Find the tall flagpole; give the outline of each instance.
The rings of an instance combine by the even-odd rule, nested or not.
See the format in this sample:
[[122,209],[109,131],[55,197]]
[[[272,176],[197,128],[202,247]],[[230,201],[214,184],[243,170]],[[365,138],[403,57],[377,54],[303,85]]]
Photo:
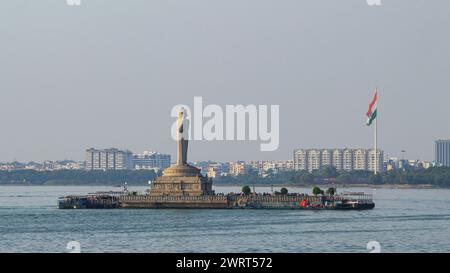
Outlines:
[[375,119],[375,127],[374,125],[375,134],[374,141],[375,139],[374,148],[374,153],[375,161],[374,174],[376,175],[378,172],[378,163],[377,146],[377,123],[379,115],[378,114],[379,106],[378,102],[379,102],[378,90],[378,86],[376,89],[377,99],[377,115]]

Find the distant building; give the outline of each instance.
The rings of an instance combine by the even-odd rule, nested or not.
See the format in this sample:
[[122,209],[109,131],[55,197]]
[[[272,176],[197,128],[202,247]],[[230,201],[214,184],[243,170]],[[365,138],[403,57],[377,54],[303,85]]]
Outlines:
[[221,176],[226,176],[230,175],[230,163],[228,162],[221,162],[223,163],[219,163],[221,167]]
[[209,169],[213,168],[216,172],[217,172],[218,176],[222,176],[221,175],[224,171],[225,167],[223,166],[226,164],[219,162],[214,162],[210,164],[208,168]]
[[210,164],[215,164],[215,162],[211,161],[199,161],[197,162],[192,162],[192,165],[197,168],[201,170],[202,174],[207,174]]
[[243,161],[240,161],[236,162],[230,162],[230,172],[229,170],[230,175],[235,176],[249,174],[251,167],[250,165],[246,164],[247,163]]
[[392,158],[388,159],[385,163],[386,167],[386,171],[392,171],[397,169],[398,167],[398,161],[400,161],[396,158]]
[[22,163],[17,162],[7,163],[0,163],[0,171],[10,171],[23,170],[46,171],[70,170],[79,170],[84,169],[84,162],[78,162],[70,160],[52,161],[47,160],[41,163],[34,162]]
[[433,163],[428,161],[420,161],[419,160],[418,165],[419,168],[428,169],[432,167],[434,167]]
[[133,169],[133,154],[129,151],[125,151],[113,148],[99,150],[93,148],[86,150],[86,155],[85,170],[101,170],[105,171],[110,170],[126,170]]
[[376,156],[373,149],[346,149],[298,149],[294,151],[293,169],[297,171],[304,170],[311,172],[315,170],[319,170],[329,166],[334,166],[337,170],[354,171],[352,170],[374,171],[376,168],[380,173],[383,169],[383,151],[379,150],[377,151]]
[[435,160],[438,166],[445,166],[450,167],[450,140],[437,140],[435,144]]
[[83,162],[79,162],[68,160],[65,160],[61,161],[44,161],[41,166],[40,170],[48,171],[61,170],[77,170],[84,169],[84,164]]
[[133,164],[134,168],[140,170],[144,169],[151,170],[151,169],[156,170],[163,170],[171,166],[171,156],[167,154],[163,154],[155,152],[148,151],[144,151],[144,153],[142,154],[137,154],[133,155]]
[[276,168],[277,168],[279,172],[289,172],[294,170],[294,164],[293,160],[288,160],[284,161],[277,161],[275,162]]
[[315,170],[319,170],[320,169],[322,165],[321,156],[322,151],[317,149],[312,149],[307,152],[308,171],[311,172]]
[[381,172],[385,169],[384,166],[384,155],[383,151],[379,150],[375,153],[376,152],[372,149],[368,151],[368,163],[367,161],[369,171],[374,171]]
[[345,149],[342,151],[343,157],[343,161],[342,170],[349,171],[353,171],[354,167],[354,159],[353,150],[349,149]]
[[332,166],[333,158],[333,151],[331,150],[326,149],[321,151],[321,167]]
[[368,157],[368,151],[364,149],[355,149],[353,153],[353,169],[356,170],[360,170],[365,171],[363,170],[368,170],[368,163],[367,165]]
[[207,173],[208,177],[212,178],[216,178],[222,176],[222,169],[220,164],[214,166],[210,165],[210,166]]
[[246,174],[251,175],[257,175],[261,177],[266,177],[284,172],[293,171],[293,160],[287,160],[285,161],[255,161],[243,162],[245,161],[231,162],[229,163],[229,167],[230,171],[228,173],[226,172],[223,164],[222,165],[222,170],[221,175],[224,176],[228,175],[235,176]]
[[343,151],[340,149],[334,149],[332,153],[332,163],[331,163],[336,169],[341,170],[343,169]]
[[408,160],[404,159],[400,159],[402,160],[399,160],[398,165],[398,169],[407,169],[409,167],[409,163]]
[[303,149],[299,149],[294,151],[294,170],[298,171],[301,170],[308,170],[308,150]]

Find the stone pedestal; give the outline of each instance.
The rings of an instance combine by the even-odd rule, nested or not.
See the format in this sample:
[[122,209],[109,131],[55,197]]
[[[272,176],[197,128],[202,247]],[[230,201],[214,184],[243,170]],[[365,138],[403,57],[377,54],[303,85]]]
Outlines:
[[150,192],[150,196],[197,196],[214,195],[214,191],[212,189],[212,180],[205,177],[200,174],[200,170],[190,165],[184,165],[180,166],[171,167],[165,170],[163,176],[157,178],[153,184]]

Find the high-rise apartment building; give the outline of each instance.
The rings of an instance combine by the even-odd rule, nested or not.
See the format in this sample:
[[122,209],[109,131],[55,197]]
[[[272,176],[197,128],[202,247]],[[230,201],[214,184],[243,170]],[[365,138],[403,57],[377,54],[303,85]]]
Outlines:
[[368,157],[368,151],[364,149],[357,149],[353,151],[353,169],[356,170],[367,170],[368,168],[368,163],[367,165]]
[[319,170],[321,167],[321,150],[316,149],[312,149],[307,152],[308,167],[306,168],[311,172],[315,170]]
[[141,170],[145,170],[145,169],[149,170],[153,169],[154,170],[163,170],[171,166],[171,156],[167,154],[162,154],[157,152],[147,151],[143,151],[145,152],[141,154],[137,154],[133,155],[133,164],[135,169]]
[[382,151],[381,150],[377,150],[376,154],[375,151],[373,149],[368,151],[368,169],[369,171],[373,171],[382,172],[384,168],[384,155]]
[[336,169],[341,170],[343,169],[343,151],[340,149],[334,149],[332,153],[332,165],[335,166]]
[[294,170],[308,170],[308,151],[304,149],[299,149],[294,151]]
[[99,150],[92,148],[87,150],[86,151],[86,157],[85,166],[86,170],[101,170],[105,171],[110,170],[126,170],[133,169],[133,154],[129,151],[125,151],[113,148]]
[[450,140],[437,140],[435,144],[435,160],[438,166],[445,166],[450,167]]
[[372,171],[376,168],[380,173],[383,169],[383,152],[380,150],[377,151],[377,156],[378,160],[376,162],[374,150],[368,149],[298,149],[294,151],[294,156],[293,165],[295,171],[303,170],[307,170],[310,172],[322,169],[328,166],[333,166],[338,170],[352,171],[357,170]]
[[342,153],[343,153],[343,161],[342,170],[348,171],[352,171],[354,167],[354,162],[353,150],[351,149],[344,149]]
[[321,167],[332,166],[333,160],[333,151],[331,150],[325,149],[321,151]]

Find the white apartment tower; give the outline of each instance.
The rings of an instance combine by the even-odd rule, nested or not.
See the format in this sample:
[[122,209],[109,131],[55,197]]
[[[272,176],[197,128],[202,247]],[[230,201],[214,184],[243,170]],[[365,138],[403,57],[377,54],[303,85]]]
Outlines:
[[384,156],[383,151],[382,151],[378,149],[376,153],[375,152],[373,149],[368,151],[368,170],[371,171],[375,171],[375,169],[376,169],[378,173],[383,171],[383,162]]
[[312,149],[307,152],[308,166],[308,171],[311,172],[315,170],[320,170],[322,165],[321,158],[321,150],[316,149]]
[[171,163],[171,156],[167,154],[162,154],[157,152],[149,151],[145,151],[141,154],[137,154],[133,155],[133,164],[135,169],[142,170],[165,170],[165,169],[170,167]]
[[132,153],[129,151],[124,151],[116,149],[115,148],[99,150],[91,148],[91,149],[86,150],[86,157],[85,166],[86,170],[92,170],[90,171],[99,170],[107,171],[110,170],[128,170],[133,168]]
[[353,150],[351,149],[344,149],[342,153],[343,153],[343,163],[342,170],[348,171],[352,171],[353,169],[354,164],[353,161],[354,157],[353,156]]
[[334,149],[332,153],[332,165],[338,170],[342,170],[343,168],[343,151],[340,149]]
[[321,167],[333,166],[333,151],[331,150],[325,149],[321,151]]
[[368,154],[367,150],[363,149],[357,149],[353,151],[353,169],[356,170],[367,170],[368,168],[367,160]]
[[[324,168],[328,166],[333,166],[338,170],[351,171],[356,170],[373,171],[375,167],[375,162],[374,151],[369,149],[350,149],[346,148],[344,149],[298,149],[294,150],[293,168],[297,171],[306,170],[310,172]],[[383,152],[379,149],[377,153],[378,159],[377,169],[380,173],[383,169]]]
[[303,149],[298,149],[294,151],[294,169],[295,171],[304,170],[308,170],[308,161],[307,150]]

